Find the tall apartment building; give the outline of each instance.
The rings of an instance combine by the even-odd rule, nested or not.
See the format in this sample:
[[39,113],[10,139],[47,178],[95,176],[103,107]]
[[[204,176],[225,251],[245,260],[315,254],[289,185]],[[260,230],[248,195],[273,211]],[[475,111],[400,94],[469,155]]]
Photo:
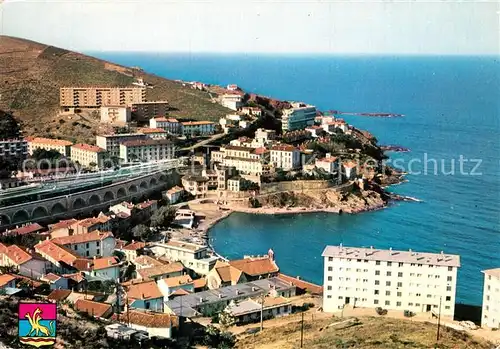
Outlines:
[[323,306],[324,312],[337,312],[346,305],[371,308],[379,307],[397,310],[408,310],[419,313],[424,312],[432,312],[439,314],[439,307],[441,301],[441,315],[453,317],[454,313],[457,276],[457,271],[460,266],[460,259],[458,255],[426,253],[409,251],[383,250],[368,248],[345,247],[341,246],[327,246],[323,252],[324,262],[324,285]]
[[28,151],[28,142],[24,139],[19,139],[0,139],[0,158],[4,159],[13,158],[17,158],[21,160],[27,159]]
[[168,101],[145,101],[140,102],[135,102],[131,104],[132,111],[137,119],[147,120],[151,118],[155,117],[159,115],[166,115],[170,109]]
[[143,140],[133,140],[124,142],[120,144],[120,158],[126,162],[141,161],[156,161],[170,159],[174,158],[175,149],[174,145],[170,140],[162,139],[147,139]]
[[281,145],[277,145],[270,148],[270,159],[272,164],[277,168],[285,170],[289,170],[296,169],[301,167],[301,154],[299,150],[293,146],[286,144]]
[[143,103],[146,99],[146,89],[143,87],[62,87],[60,90],[60,106],[64,108],[95,108],[103,106],[113,106],[117,105],[124,106],[131,106],[135,103]]
[[140,133],[131,133],[127,134],[119,134],[97,135],[96,138],[96,142],[97,146],[102,148],[109,152],[109,156],[114,157],[120,157],[120,145],[122,142],[140,140],[144,140],[149,138],[148,135]]
[[62,155],[68,157],[71,155],[71,147],[73,143],[69,141],[57,139],[45,138],[35,137],[37,138],[28,138],[28,152],[31,156],[35,150],[40,149],[50,150],[54,150],[58,151]]
[[104,163],[108,155],[107,151],[100,147],[87,144],[76,144],[71,147],[71,159],[73,162],[77,162],[81,165],[87,167],[92,167],[96,166],[100,168],[104,167]]
[[284,132],[302,129],[306,128],[308,126],[313,125],[316,115],[316,107],[312,105],[308,105],[300,102],[291,102],[291,108],[283,110],[282,121],[282,129]]
[[495,328],[500,329],[500,268],[483,270],[484,276],[484,284],[483,295],[482,312],[481,327]]

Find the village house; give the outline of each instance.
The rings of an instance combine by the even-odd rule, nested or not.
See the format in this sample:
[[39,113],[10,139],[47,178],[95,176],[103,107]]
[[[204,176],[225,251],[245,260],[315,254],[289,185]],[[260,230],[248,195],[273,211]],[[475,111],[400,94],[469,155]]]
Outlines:
[[136,241],[132,240],[132,242],[121,249],[121,251],[125,254],[127,262],[128,261],[134,261],[139,255],[139,251],[143,249],[146,245],[144,242]]
[[222,105],[227,108],[235,111],[239,109],[242,105],[243,96],[241,94],[233,93],[226,93],[228,94],[223,94],[220,99]]
[[186,122],[181,122],[182,128],[182,134],[185,136],[192,136],[190,137],[199,136],[203,136],[210,135],[214,134],[215,130],[215,123],[208,121],[190,121]]
[[262,115],[262,112],[261,108],[257,107],[242,107],[241,110],[242,113],[246,115],[249,115],[259,117]]
[[161,265],[156,265],[151,267],[145,268],[140,268],[136,269],[137,279],[142,280],[149,280],[160,281],[158,280],[173,278],[182,276],[184,270],[184,266],[179,262],[174,262],[170,263],[161,263]]
[[274,260],[274,253],[271,249],[268,255],[264,256],[253,257],[253,256],[238,260],[233,260],[226,263],[218,261],[217,263],[207,276],[207,282],[209,289],[213,289],[262,279],[266,279],[277,276],[279,272],[279,268]]
[[254,140],[258,147],[262,147],[265,146],[276,139],[276,131],[267,129],[260,128],[256,130]]
[[324,131],[322,127],[317,125],[312,125],[305,128],[305,131],[309,132],[313,138],[318,138]]
[[318,168],[322,169],[326,172],[331,174],[336,173],[337,173],[338,169],[338,161],[337,157],[333,157],[330,153],[327,153],[325,157],[326,158],[316,159],[315,162],[315,166]]
[[168,314],[160,314],[155,312],[131,310],[120,315],[116,314],[112,316],[112,320],[121,322],[133,329],[141,331],[146,331],[150,337],[172,338],[173,334],[173,329],[179,327],[178,317]]
[[159,128],[164,130],[169,133],[173,135],[178,135],[182,134],[182,125],[178,120],[174,118],[169,118],[163,117],[157,116],[159,117],[152,118],[149,120],[149,124],[150,128],[155,128],[153,129]]
[[271,147],[270,152],[270,160],[274,167],[278,169],[286,170],[299,169],[301,166],[301,159],[299,150],[293,146],[284,144]]
[[71,157],[71,147],[73,143],[69,141],[57,139],[44,138],[38,137],[33,138],[28,138],[28,151],[29,155],[33,155],[34,151],[38,149],[43,149],[48,151],[50,150],[54,150],[58,152],[62,155],[66,157]]
[[120,268],[122,264],[118,260],[116,257],[105,257],[101,258],[95,258],[86,260],[80,259],[74,262],[73,265],[76,269],[82,272],[88,280],[98,280],[102,281],[109,280],[119,282],[120,276]]
[[208,189],[208,185],[209,179],[208,177],[193,175],[187,175],[181,178],[183,188],[184,186],[185,191],[192,195],[196,198],[202,198],[206,196]]
[[93,217],[81,220],[72,219],[68,220],[64,220],[54,224],[49,225],[50,233],[51,238],[63,237],[67,236],[76,235],[87,234],[94,231],[110,231],[112,227],[112,219],[104,214],[101,214],[97,217]]
[[16,286],[16,277],[10,274],[3,274],[1,275],[0,276],[0,290],[4,290],[7,288],[15,288]]
[[155,281],[150,280],[146,281],[140,281],[133,280],[121,284],[125,287],[126,296],[128,299],[128,305],[131,309],[135,308],[140,309],[149,310],[157,312],[163,312],[164,297],[157,285]]
[[43,276],[46,272],[48,263],[39,255],[30,250],[25,250],[16,245],[7,246],[0,243],[0,248],[1,266],[11,266],[17,269],[18,274],[37,279]]
[[91,233],[59,237],[52,239],[52,242],[56,244],[61,245],[69,249],[74,251],[83,257],[89,257],[91,258],[96,256],[101,257],[108,257],[112,255],[115,248],[115,239],[112,233],[110,232],[92,231]]
[[45,228],[40,225],[41,224],[35,223],[31,223],[33,224],[26,224],[14,229],[9,229],[4,232],[5,235],[10,236],[19,236],[29,234],[39,234],[45,231]]
[[174,204],[180,201],[184,192],[184,191],[183,187],[175,186],[165,191],[163,196],[167,199],[168,199],[169,204]]
[[208,256],[208,248],[209,247],[172,239],[165,243],[153,242],[150,249],[155,253],[156,256],[164,257],[173,261],[179,261],[183,264],[185,268],[189,269],[198,274],[205,275],[213,268],[217,260],[217,257]]
[[134,141],[143,140],[149,139],[148,135],[140,133],[129,133],[125,134],[118,134],[96,135],[96,145],[101,148],[106,149],[108,152],[110,157],[114,157],[119,158],[120,156],[120,144],[124,142],[130,141]]
[[53,273],[49,273],[45,275],[43,275],[40,279],[40,280],[49,284],[51,290],[64,289],[68,289],[68,279],[66,278]]
[[108,154],[106,150],[97,146],[86,144],[79,143],[71,146],[71,160],[76,163],[88,168],[92,168],[96,167],[101,168],[107,166],[111,167],[111,163],[107,164],[105,162],[108,157]]
[[357,165],[355,162],[351,161],[346,161],[342,163],[343,173],[345,177],[349,180],[356,178],[357,174]]
[[263,319],[275,318],[290,315],[292,312],[292,308],[291,301],[283,297],[264,297],[263,302],[261,298],[257,298],[239,301],[232,301],[224,310],[221,317],[228,316],[234,319],[234,324],[247,324],[247,323],[259,321],[262,315]]
[[495,329],[500,329],[500,268],[483,270],[484,278],[483,297],[481,327]]
[[84,299],[78,299],[74,304],[75,310],[86,313],[91,316],[96,318],[103,319],[109,318],[113,313],[111,305]]
[[80,255],[73,251],[67,248],[60,246],[56,244],[50,240],[39,241],[41,242],[34,246],[36,252],[40,254],[44,258],[51,263],[49,268],[47,270],[57,274],[74,273],[76,268],[72,267],[76,260],[83,259]]
[[179,296],[188,294],[194,292],[194,286],[193,281],[189,275],[174,276],[176,277],[165,278],[157,281],[157,284],[164,297],[165,300],[169,300],[173,296]]

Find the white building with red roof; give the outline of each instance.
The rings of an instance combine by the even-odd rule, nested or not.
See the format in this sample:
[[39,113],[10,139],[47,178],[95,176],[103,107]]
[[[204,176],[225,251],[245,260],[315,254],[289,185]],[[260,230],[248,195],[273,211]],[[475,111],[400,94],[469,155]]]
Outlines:
[[285,170],[300,169],[301,165],[300,151],[295,147],[291,145],[286,144],[282,144],[271,147],[270,152],[270,159],[275,168]]
[[149,124],[150,128],[159,128],[164,130],[171,134],[176,135],[180,135],[182,132],[182,126],[180,122],[176,119],[174,118],[169,118],[162,116],[158,116],[149,120]]
[[113,255],[116,243],[113,234],[110,232],[93,231],[89,233],[60,237],[52,239],[53,243],[63,246],[86,258],[101,257],[108,257]]
[[330,153],[327,153],[325,157],[320,159],[316,159],[315,162],[315,166],[322,169],[328,173],[336,173],[338,170],[338,158],[333,156],[332,157]]
[[17,268],[19,274],[33,278],[38,279],[46,273],[47,262],[42,257],[31,250],[22,248],[16,245],[7,246],[0,243],[0,262],[2,266],[11,266]]

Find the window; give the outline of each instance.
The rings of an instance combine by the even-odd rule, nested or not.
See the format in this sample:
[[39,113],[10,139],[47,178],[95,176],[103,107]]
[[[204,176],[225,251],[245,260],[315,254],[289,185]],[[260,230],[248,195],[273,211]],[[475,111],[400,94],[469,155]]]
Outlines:
[[375,299],[374,302],[374,304],[379,304],[379,300]]
[[380,261],[376,261],[376,265],[380,265]]
[[328,276],[328,281],[332,281],[332,276]]
[[74,248],[75,252],[78,248],[78,245],[75,245]]
[[418,264],[418,267],[422,267],[423,265],[422,264]]
[[449,266],[448,268],[448,272],[449,270],[451,272],[453,269],[453,267]]
[[449,291],[453,290],[452,289],[451,286],[447,286],[446,290]]
[[379,295],[379,290],[374,290],[374,294],[377,295]]
[[414,303],[410,302],[409,301],[408,306],[413,306],[413,304]]
[[327,298],[330,299],[331,299],[332,296],[331,295],[327,295]]
[[452,276],[448,276],[447,279],[447,281],[451,282],[452,280]]
[[380,284],[379,280],[375,280],[375,285],[379,285]]
[[100,245],[100,241],[97,241],[96,243],[96,247],[99,247]]
[[402,287],[402,282],[398,282],[397,285],[397,287]]
[[433,268],[433,265],[429,265],[429,268]]
[[86,248],[89,248],[89,243],[86,243]]
[[403,263],[401,262],[399,262],[398,267],[403,267]]
[[397,297],[402,297],[402,292],[397,292]]
[[403,273],[402,272],[398,272],[398,277],[403,277]]
[[356,272],[361,272],[361,269],[356,269]]
[[328,257],[328,261],[331,262],[333,261],[333,257]]
[[332,290],[332,286],[327,286],[327,290]]
[[378,270],[376,270],[375,273],[375,275],[380,275],[380,271]]
[[328,269],[328,271],[333,271],[333,267],[329,266]]
[[422,295],[420,293],[416,293],[416,296],[419,297]]
[[89,251],[86,251],[86,256],[89,257]]
[[389,306],[390,305],[390,301],[386,300],[385,303],[385,305]]
[[431,294],[427,294],[427,298],[432,298],[432,295]]
[[392,262],[387,262],[387,266],[392,266]]
[[361,259],[357,259],[357,262],[361,262],[362,260]]
[[399,300],[396,304],[396,306],[400,307],[401,306],[401,302]]
[[415,306],[418,307],[420,306],[420,303],[416,303]]
[[391,282],[390,281],[386,281],[386,286],[391,286]]
[[451,301],[451,296],[446,296],[446,301]]
[[450,309],[450,306],[445,306],[445,309],[448,310]]
[[343,296],[339,296],[338,299],[343,299]]
[[389,276],[391,276],[393,274],[389,271],[387,271],[386,275]]
[[96,249],[98,250],[96,251],[98,256],[100,253],[100,249]]
[[391,292],[390,294],[390,291],[386,291],[385,294],[386,296],[390,296]]

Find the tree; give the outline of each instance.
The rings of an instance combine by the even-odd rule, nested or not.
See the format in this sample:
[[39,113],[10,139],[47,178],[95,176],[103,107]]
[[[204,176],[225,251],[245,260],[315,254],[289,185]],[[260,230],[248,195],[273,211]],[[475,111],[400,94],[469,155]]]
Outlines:
[[13,115],[0,110],[0,139],[19,138],[20,134],[20,125],[16,120]]
[[146,242],[151,235],[151,229],[145,225],[141,224],[138,225],[132,228],[132,233],[134,237],[139,239]]
[[151,217],[151,227],[160,228],[166,228],[170,226],[170,225],[173,221],[175,217],[176,209],[168,205],[160,207],[157,211],[155,211]]

